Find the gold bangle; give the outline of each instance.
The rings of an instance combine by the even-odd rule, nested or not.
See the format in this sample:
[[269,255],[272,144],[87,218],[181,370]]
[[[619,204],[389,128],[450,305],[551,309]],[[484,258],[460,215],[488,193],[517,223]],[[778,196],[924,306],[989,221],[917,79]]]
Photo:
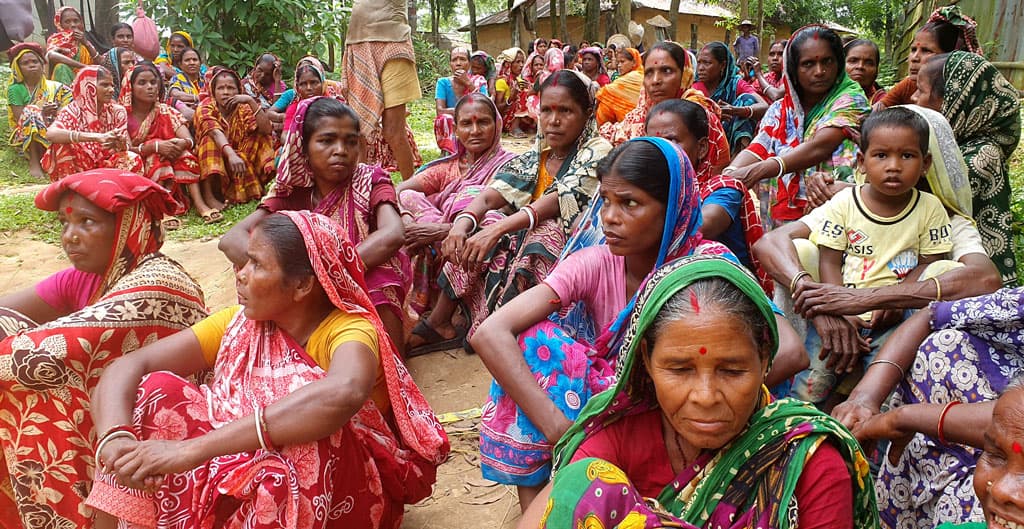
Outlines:
[[939,281],[937,277],[934,276],[929,279],[933,280],[936,288],[936,301],[942,301],[941,290],[941,286]]
[[810,273],[804,270],[799,271],[793,278],[790,283],[790,293],[794,292],[796,287],[797,282],[804,277],[810,277],[811,275]]

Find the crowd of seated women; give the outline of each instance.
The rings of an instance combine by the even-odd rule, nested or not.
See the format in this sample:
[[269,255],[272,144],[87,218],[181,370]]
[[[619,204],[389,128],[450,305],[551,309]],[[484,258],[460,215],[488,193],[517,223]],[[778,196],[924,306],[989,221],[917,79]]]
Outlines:
[[[1008,160],[1021,134],[1018,93],[980,53],[971,18],[948,6],[937,10],[915,36],[909,77],[888,92],[877,83],[879,48],[866,39],[846,42],[825,26],[810,25],[771,45],[767,73],[754,58],[738,64],[728,45],[714,41],[695,51],[662,41],[647,48],[571,46],[541,39],[496,57],[456,46],[450,53],[452,74],[436,84],[435,140],[443,155],[395,185],[394,158],[367,144],[365,123],[315,56],[299,60],[290,85],[276,54],[259,55],[246,75],[204,62],[192,36],[177,30],[154,62],[135,57],[128,25],[114,28],[115,48],[99,55],[81,38],[81,14],[63,7],[47,50],[27,43],[12,48],[11,143],[53,181],[36,198],[37,208],[56,212],[70,268],[0,299],[0,527],[399,527],[405,506],[427,497],[449,449],[446,435],[403,363],[409,357],[459,347],[476,353],[494,378],[480,419],[480,460],[483,477],[517,488],[523,527],[936,528],[987,521],[992,528],[1024,523],[1024,491],[1019,487],[1024,327],[1010,231]],[[258,208],[224,235],[217,246],[235,266],[239,304],[209,314],[200,288],[182,266],[159,252],[165,233],[190,206],[207,222],[220,222],[222,207],[258,200]],[[880,282],[845,281],[854,265],[888,270]],[[923,207],[934,224],[896,235]],[[516,155],[501,141],[533,134],[533,146]],[[863,257],[871,237],[887,263]]]

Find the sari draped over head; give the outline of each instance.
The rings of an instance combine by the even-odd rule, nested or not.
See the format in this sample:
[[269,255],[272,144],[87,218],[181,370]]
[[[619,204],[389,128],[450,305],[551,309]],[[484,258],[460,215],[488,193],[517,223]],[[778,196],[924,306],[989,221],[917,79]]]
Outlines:
[[984,57],[984,52],[979,42],[976,34],[977,24],[974,19],[962,13],[958,5],[951,5],[937,8],[929,17],[928,22],[946,22],[958,27],[962,31],[963,35],[958,41],[955,50],[964,50],[978,55]]
[[178,30],[171,33],[165,45],[165,49],[153,62],[158,65],[165,64],[174,67],[177,71],[177,67],[173,65],[173,56],[170,44],[171,38],[178,36],[182,37],[187,43],[188,47],[195,48],[194,40],[189,33],[183,30]]
[[507,102],[507,107],[502,116],[503,132],[512,132],[515,118],[529,117],[527,106],[528,91],[518,88],[520,79],[527,79],[527,66],[525,62],[523,68],[518,77],[512,74],[512,65],[520,55],[527,56],[520,48],[515,47],[504,50],[497,58],[499,67],[498,78],[504,80],[508,86],[510,91],[515,88],[515,94]]
[[[783,84],[785,93],[782,99],[771,104],[762,120],[757,133],[747,150],[762,160],[775,156],[782,156],[809,140],[820,130],[831,127],[842,129],[845,138],[828,158],[797,173],[788,173],[771,183],[770,202],[768,225],[783,223],[798,219],[803,216],[807,203],[804,179],[816,172],[831,173],[836,167],[852,167],[855,162],[860,125],[870,109],[862,88],[846,74],[845,69],[840,68],[834,85],[825,97],[810,109],[803,108],[795,88],[794,73],[784,69]],[[799,33],[824,26],[810,25],[799,29],[789,40],[784,53],[783,63],[787,64],[794,40]]]
[[772,305],[755,279],[743,268],[724,258],[712,256],[695,256],[678,259],[655,271],[644,283],[625,326],[619,330],[616,386],[592,398],[555,448],[555,474],[551,494],[542,522],[542,528],[571,528],[586,520],[612,526],[630,521],[630,527],[662,527],[668,525],[690,529],[709,527],[786,529],[796,527],[794,490],[806,463],[824,441],[832,444],[847,463],[854,488],[853,527],[879,528],[874,492],[870,486],[868,464],[857,441],[840,423],[806,403],[791,399],[773,400],[764,387],[745,431],[716,452],[705,451],[659,494],[656,504],[645,500],[622,471],[611,462],[590,458],[569,462],[586,437],[611,426],[626,417],[660,410],[652,382],[640,361],[640,344],[668,300],[694,282],[713,278],[728,281],[753,301],[770,330],[764,339],[769,345],[769,356],[774,357],[779,342]]
[[[721,111],[717,104],[698,91],[691,88],[694,80],[694,59],[687,51],[686,62],[681,68],[681,82],[678,97],[699,104],[704,107],[707,113],[709,129],[709,151],[704,161],[714,167],[721,167],[726,165],[730,159],[729,143],[721,121]],[[603,124],[600,129],[600,134],[614,145],[618,145],[632,138],[646,135],[646,121],[650,110],[654,105],[645,88],[641,90],[636,106],[626,114],[620,122]]]
[[[294,78],[298,83],[298,72],[301,67],[306,66],[312,68],[321,81],[322,90],[320,95],[337,99],[342,102],[348,104],[343,94],[340,83],[326,78],[325,70],[322,62],[316,56],[305,56],[296,63],[296,74]],[[288,89],[294,93],[294,97],[285,110],[284,129],[288,130],[299,102],[298,93],[293,89]]]
[[[439,113],[434,120],[434,131],[436,143],[443,155],[454,153],[456,147],[455,122],[453,114]],[[488,81],[486,77],[472,73],[471,69],[466,71],[470,84],[463,89],[460,94],[457,90],[454,77],[444,79],[451,85],[456,101],[472,93],[482,92],[486,93]],[[472,56],[468,48],[456,47],[450,53],[465,52],[468,58]],[[445,105],[451,104],[451,101],[446,101]],[[437,81],[440,85],[441,79]]]
[[630,54],[635,62],[637,68],[616,78],[613,82],[601,88],[598,92],[596,97],[598,103],[596,115],[598,125],[603,127],[605,123],[616,123],[622,121],[630,111],[637,107],[638,100],[643,89],[643,61],[638,50],[634,48],[626,48],[626,52]]
[[[258,130],[256,114],[248,104],[238,104],[230,114],[223,114],[212,94],[214,80],[222,74],[231,75],[237,82],[241,82],[236,72],[221,66],[213,66],[206,74],[206,90],[193,118],[196,140],[196,153],[198,157],[201,179],[217,176],[220,181],[220,190],[228,203],[244,203],[261,198],[264,193],[263,186],[274,176],[274,159],[273,138],[272,134],[261,134]],[[222,132],[235,152],[245,163],[245,170],[243,175],[229,174],[223,149],[217,147],[212,133],[218,130]]]
[[[342,228],[347,239],[355,245],[361,244],[376,227],[376,207],[383,203],[390,203],[399,209],[390,175],[379,167],[359,163],[349,181],[340,183],[318,201],[313,197],[316,190],[313,172],[303,148],[303,128],[307,111],[310,105],[323,96],[304,99],[299,103],[291,124],[285,135],[274,185],[261,206],[273,211],[289,209],[305,209],[328,216]],[[412,277],[409,259],[404,249],[400,249],[384,263],[366,271],[365,277],[371,299],[378,310],[389,309],[399,318],[403,318],[403,308]]]
[[[8,88],[7,110],[9,134],[8,143],[23,152],[28,152],[33,142],[39,143],[44,149],[51,145],[46,138],[46,128],[50,124],[43,114],[42,107],[49,103],[57,103],[61,109],[73,100],[72,90],[64,84],[41,77],[33,92],[29,92],[18,62],[22,58],[28,54],[35,54],[41,64],[45,64],[45,51],[36,43],[20,43],[8,51],[12,73],[11,83]],[[22,106],[21,115],[16,121],[12,110],[12,106]],[[19,101],[17,93],[24,98]]]
[[929,152],[933,161],[925,175],[931,193],[939,198],[951,216],[955,214],[969,220],[973,219],[973,200],[971,184],[968,177],[968,169],[956,140],[953,129],[944,115],[934,110],[916,105],[903,105],[907,108],[922,116],[929,124]]
[[[85,44],[78,41],[70,30],[62,30],[61,18],[69,11],[76,13],[81,17],[81,13],[76,9],[70,6],[63,6],[57,9],[53,19],[54,25],[57,31],[48,37],[46,43],[46,52],[55,51],[84,65],[92,64],[92,58],[88,48]],[[53,64],[51,68],[50,79],[66,85],[72,85],[79,70],[64,64]]]
[[[415,223],[451,223],[490,182],[497,170],[517,155],[504,149],[501,144],[502,120],[493,101],[489,97],[474,96],[474,101],[485,102],[491,106],[496,119],[492,143],[486,152],[479,155],[463,174],[459,164],[468,151],[461,141],[456,142],[455,153],[430,163],[419,169],[412,179],[421,181],[422,191],[406,190],[401,192],[399,199],[403,215],[408,215]],[[410,256],[413,273],[413,283],[410,295],[409,306],[414,312],[421,315],[434,306],[439,290],[437,279],[444,261],[440,251],[441,240],[434,244],[422,247]]]
[[[548,149],[541,130],[538,134],[535,148],[510,160],[498,169],[488,187],[498,192],[513,214],[542,195],[557,194],[559,206],[559,217],[538,223],[532,231],[523,230],[502,237],[491,251],[485,265],[468,269],[445,262],[443,273],[438,281],[441,288],[450,298],[460,300],[471,316],[470,335],[496,307],[539,282],[547,275],[572,232],[577,218],[596,194],[597,185],[596,170],[598,164],[611,149],[610,144],[596,133],[596,124],[590,115],[572,150],[549,183],[541,184],[540,177]],[[503,213],[492,210],[481,221],[481,228],[503,218]],[[587,77],[573,70],[565,70],[578,76],[591,89],[589,95],[592,106],[595,86]]]
[[[607,344],[634,302],[614,309],[621,311],[619,318],[609,324],[595,322],[583,300],[560,300],[564,309],[519,334],[518,340],[528,367],[552,401],[568,419],[575,420],[583,405],[592,397],[614,385],[616,359]],[[497,382],[492,382],[487,402],[483,406],[480,426],[481,468],[485,478],[507,484],[534,486],[545,483],[550,477],[552,441],[548,440]],[[728,250],[717,242],[703,240],[699,230],[702,223],[699,193],[693,168],[685,154],[674,144],[659,138],[642,137],[631,140],[648,142],[657,147],[665,157],[671,178],[660,247],[653,270],[679,257],[694,254],[727,254]],[[604,244],[599,214],[602,201],[598,195],[593,201],[563,251],[558,263],[581,249]],[[545,351],[559,353],[547,355]]]
[[589,54],[596,57],[598,64],[598,74],[595,78],[591,79],[602,87],[611,82],[611,80],[607,73],[607,69],[604,62],[603,51],[599,46],[591,46],[580,50],[578,55],[582,58],[583,54]]
[[126,77],[128,72],[122,70],[120,63],[119,52],[127,48],[123,48],[113,47],[101,56],[100,62],[112,75],[115,91],[122,93],[123,85],[128,83]]
[[1000,273],[1004,286],[1015,286],[1017,281],[1015,257],[1011,232],[1012,216],[1010,208],[1011,189],[1009,178],[1009,160],[1019,143],[1021,132],[1020,107],[1017,91],[992,63],[973,53],[957,51],[950,54],[943,69],[945,81],[945,95],[941,113],[948,118],[967,167],[970,187],[973,192],[973,214],[982,236],[982,242]]
[[255,80],[254,75],[258,68],[263,57],[269,55],[273,57],[275,62],[279,64],[281,61],[277,55],[270,52],[264,52],[258,56],[253,66],[242,80],[242,91],[257,100],[264,109],[268,108],[275,102],[277,97],[288,88],[283,81],[272,81],[269,86]]
[[[531,75],[528,80],[532,82],[534,94],[528,96],[527,101],[527,106],[530,117],[536,120],[539,116],[540,108],[540,87],[551,74],[564,68],[564,52],[559,48],[552,48],[548,49],[544,56],[545,64],[543,69],[535,75]],[[532,54],[524,68],[528,67],[536,53]]]
[[[758,103],[757,97],[750,93],[738,93],[739,84],[742,80],[740,70],[736,63],[735,57],[727,45],[721,42],[713,42],[706,46],[724,49],[727,57],[722,76],[714,92],[706,95],[715,102],[723,102],[734,107],[747,107]],[[756,130],[757,120],[750,118],[742,118],[735,116],[729,116],[721,119],[732,152],[739,152],[742,146],[741,142],[752,138]],[[701,87],[705,86],[701,83]]]
[[[100,474],[88,503],[131,523],[149,527],[180,524],[184,527],[212,527],[258,529],[282,528],[286,529],[362,527],[377,529],[398,529],[405,506],[430,495],[437,468],[446,458],[449,450],[447,436],[401,361],[366,291],[361,261],[354,248],[333,220],[310,211],[282,212],[298,227],[316,278],[336,310],[366,318],[376,330],[380,363],[391,411],[381,411],[371,398],[336,432],[318,441],[215,457],[194,469],[169,476],[154,493],[124,488],[110,474]],[[143,439],[194,438],[231,422],[251,417],[256,409],[269,406],[299,389],[328,375],[295,340],[271,321],[253,321],[239,311],[228,325],[215,360],[211,383],[197,387],[168,372],[151,373],[141,382],[133,426]],[[171,415],[180,428],[161,427]]]
[[[114,101],[109,102],[102,108],[98,108],[98,73],[102,66],[89,66],[81,69],[72,87],[73,101],[62,109],[51,126],[70,131],[101,133],[113,132],[127,143],[129,139],[127,129],[127,113],[123,106]],[[129,151],[117,151],[104,147],[100,142],[77,142],[79,143],[52,144],[41,160],[42,168],[49,174],[52,182],[83,170],[97,168],[111,168],[138,173],[142,172],[142,160],[136,153]]]
[[[142,121],[136,121],[132,114],[132,88],[131,77],[135,69],[144,68],[152,72],[159,81],[161,77],[160,71],[150,63],[140,63],[125,73],[125,81],[121,91],[120,101],[125,106],[128,119],[128,131],[131,145],[141,151],[141,147],[147,143],[177,139],[177,131],[183,127],[187,129],[188,123],[178,111],[159,100],[155,102],[149,112]],[[198,160],[192,150],[185,150],[176,160],[167,160],[155,151],[143,157],[143,175],[147,178],[168,187],[181,206],[174,214],[185,214],[188,209],[188,196],[185,186],[200,182],[200,170]]]
[[[50,322],[37,323],[11,309],[3,309],[5,319],[17,320],[21,331],[0,333],[0,442],[2,449],[0,479],[14,494],[0,494],[0,527],[90,528],[93,511],[81,505],[91,487],[96,437],[89,409],[90,396],[106,366],[123,355],[194,324],[206,316],[202,290],[177,262],[158,253],[162,242],[160,219],[177,207],[167,190],[138,175],[105,168],[73,174],[46,187],[34,200],[39,209],[55,211],[66,192],[77,192],[102,210],[115,214],[114,241],[109,251],[109,264],[85,307]],[[86,272],[70,271],[81,276]]]

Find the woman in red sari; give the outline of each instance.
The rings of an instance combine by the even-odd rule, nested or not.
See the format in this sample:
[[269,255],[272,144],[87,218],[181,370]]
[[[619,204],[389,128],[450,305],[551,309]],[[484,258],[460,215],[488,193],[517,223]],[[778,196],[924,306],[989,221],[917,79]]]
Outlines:
[[113,168],[136,173],[142,172],[143,164],[138,154],[128,150],[127,114],[125,108],[114,101],[115,93],[112,75],[102,66],[90,66],[81,69],[72,86],[73,101],[60,110],[55,121],[47,128],[46,138],[52,143],[41,160],[42,167],[54,182],[68,175],[94,168]]
[[[144,176],[169,188],[182,204],[188,204],[185,192],[198,213],[207,224],[222,221],[223,215],[210,203],[221,205],[214,198],[209,180],[201,180],[198,161],[194,153],[195,145],[187,124],[182,114],[164,103],[164,87],[160,70],[155,64],[147,61],[137,64],[128,74],[128,82],[122,90],[121,99],[128,113],[128,130],[132,148],[144,158]],[[181,223],[171,216],[164,220],[166,229],[176,229]],[[175,213],[183,213],[188,210],[185,206]]]
[[0,528],[91,528],[92,510],[81,505],[90,489],[94,467],[93,451],[95,436],[89,410],[91,394],[106,366],[118,357],[196,323],[206,316],[201,288],[177,263],[159,252],[163,240],[159,220],[177,206],[166,189],[140,176],[111,169],[99,169],[71,175],[46,187],[35,199],[37,208],[55,212],[63,227],[62,245],[74,267],[58,272],[27,289],[0,297],[0,398],[0,487]]
[[[184,332],[141,349],[104,374],[97,390],[93,412],[99,428],[107,433],[99,440],[100,473],[86,503],[135,526],[198,528],[399,528],[405,506],[429,496],[438,468],[450,449],[443,429],[396,353],[366,291],[360,259],[338,225],[322,214],[289,211],[266,216],[253,230],[248,245],[249,262],[236,273],[241,306],[225,309]],[[211,383],[198,387],[181,378],[213,367]]]
[[412,272],[409,260],[402,247],[405,237],[395,189],[389,174],[380,167],[360,163],[362,140],[358,117],[354,110],[334,98],[313,96],[300,102],[285,137],[275,183],[256,211],[238,223],[222,237],[218,246],[237,267],[243,266],[247,260],[246,248],[251,231],[260,219],[274,212],[289,210],[309,210],[329,216],[340,225],[349,241],[354,244],[366,270],[365,276],[369,295],[394,343],[400,347],[404,344],[404,311],[406,296],[412,282]]
[[274,174],[273,126],[268,114],[253,97],[242,93],[241,79],[235,71],[219,66],[215,66],[206,73],[206,90],[194,117],[201,180],[218,176],[220,183],[220,190],[225,201],[231,203],[245,203],[263,197],[263,187]]

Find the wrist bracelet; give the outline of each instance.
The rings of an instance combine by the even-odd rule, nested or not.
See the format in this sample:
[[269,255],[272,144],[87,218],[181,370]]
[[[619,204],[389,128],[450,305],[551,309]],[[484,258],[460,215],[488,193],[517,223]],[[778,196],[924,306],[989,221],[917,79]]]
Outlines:
[[936,301],[942,301],[941,285],[937,277],[934,276],[930,278],[934,282],[936,289]]
[[468,232],[470,233],[475,232],[477,228],[479,223],[475,215],[470,212],[465,211],[458,214],[453,221],[453,225],[458,223],[458,221],[464,218],[468,219],[472,222],[472,226]]
[[155,140],[154,153],[155,154],[159,154],[159,150],[160,142],[159,140]]
[[531,231],[535,228],[536,222],[536,213],[530,205],[526,205],[521,209],[526,213],[529,220],[529,225],[526,231]]
[[894,367],[899,370],[900,374],[900,380],[904,379],[906,376],[905,370],[897,363],[889,360],[881,359],[876,359],[868,364],[868,368],[874,365],[879,364],[885,364],[890,365]]
[[948,442],[945,438],[944,431],[943,431],[945,419],[950,409],[956,405],[962,404],[960,401],[952,401],[947,403],[940,414],[940,416],[937,425],[937,439],[943,444],[948,444]]
[[227,154],[226,149],[231,148],[231,147],[230,143],[225,143],[221,148],[222,155],[227,156]]
[[790,291],[791,293],[795,291],[797,284],[799,280],[805,277],[811,277],[811,274],[805,270],[802,270],[796,274],[792,279],[790,283]]
[[99,442],[96,449],[94,461],[97,466],[101,467],[101,468],[106,466],[101,460],[100,456],[104,447],[112,440],[123,437],[129,437],[137,443],[138,439],[134,432],[127,430],[118,429],[103,436],[103,437]]

